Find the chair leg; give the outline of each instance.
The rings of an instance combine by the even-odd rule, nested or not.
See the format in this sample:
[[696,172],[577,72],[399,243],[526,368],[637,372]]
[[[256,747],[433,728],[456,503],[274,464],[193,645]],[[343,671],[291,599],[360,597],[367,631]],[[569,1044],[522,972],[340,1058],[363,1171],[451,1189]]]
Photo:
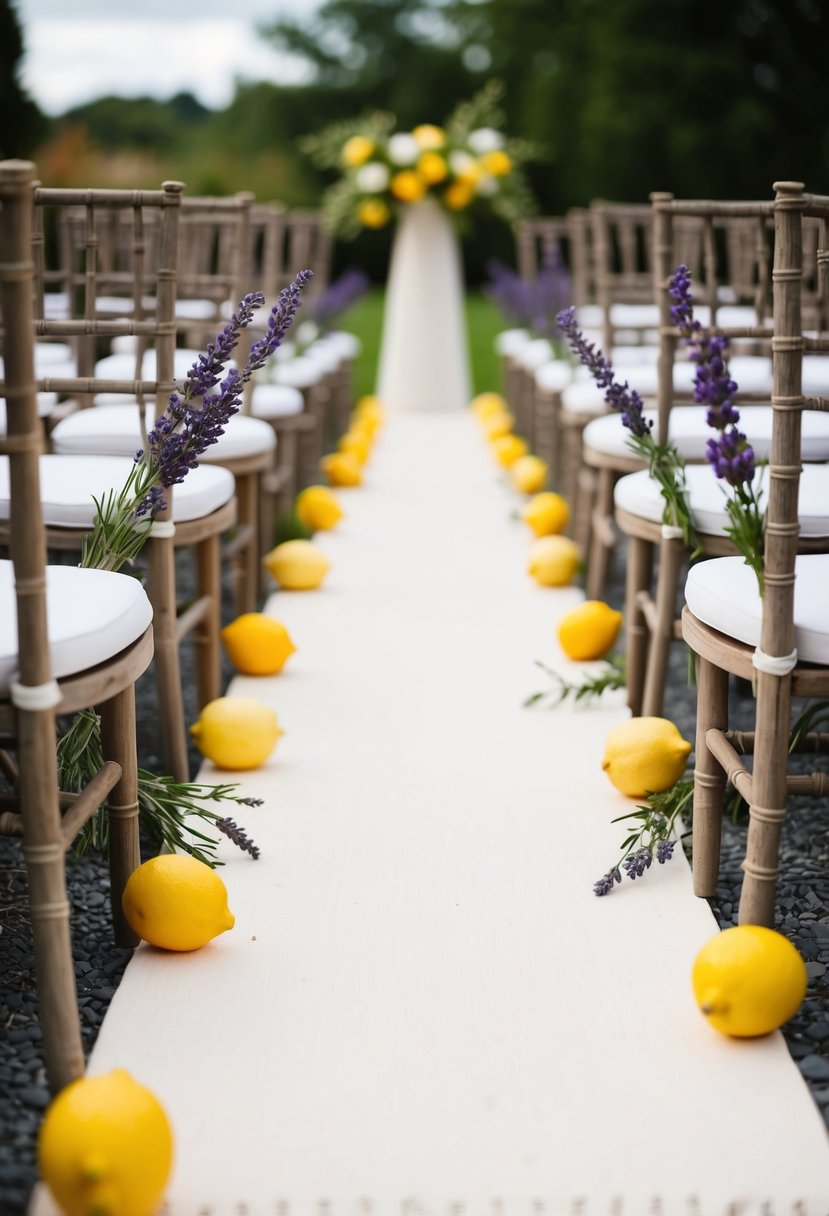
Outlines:
[[189,775],[178,636],[174,552],[172,538],[154,538],[147,545],[149,574],[147,590],[153,607],[154,660],[163,751],[168,772],[178,781],[185,782],[189,780]]
[[646,716],[661,716],[662,712],[670,649],[675,636],[676,601],[685,549],[684,541],[674,539],[663,539],[660,544],[655,603],[656,625],[650,639],[648,650],[642,712]]
[[101,739],[104,758],[118,762],[122,771],[121,779],[113,789],[107,801],[107,812],[109,820],[109,860],[113,924],[116,946],[133,947],[140,941],[127,922],[122,909],[121,898],[128,878],[140,864],[136,724],[134,686],[130,685],[98,707],[101,717]]
[[197,546],[197,584],[199,597],[206,597],[209,601],[209,608],[200,622],[195,635],[198,698],[200,707],[221,696],[221,662],[220,639],[221,617],[221,545],[219,535],[208,537]]
[[726,730],[728,722],[728,676],[727,672],[699,656],[697,676],[697,708],[694,783],[693,826],[693,885],[695,894],[701,897],[709,897],[715,894],[719,869],[721,828],[725,783],[725,773],[705,743],[708,729]]
[[616,476],[612,469],[599,469],[595,504],[591,520],[591,533],[588,558],[586,584],[586,595],[588,599],[600,599],[604,596],[608,579],[611,555],[615,544],[615,537],[613,517],[613,493]]
[[259,501],[258,476],[255,472],[236,476],[236,490],[239,528],[249,529],[249,537],[237,554],[235,567],[236,609],[237,614],[256,611],[258,603],[259,565],[261,555],[259,541]]
[[628,536],[625,621],[626,637],[626,674],[627,702],[633,716],[641,716],[649,636],[646,620],[638,604],[639,593],[649,590],[651,584],[654,550],[652,543],[640,537]]
[[739,920],[741,924],[773,925],[776,884],[779,871],[779,838],[787,810],[787,791],[786,787],[790,718],[790,677],[781,677],[759,672],[757,678],[757,700],[755,746],[750,813],[745,860],[742,867],[745,874],[739,905]]

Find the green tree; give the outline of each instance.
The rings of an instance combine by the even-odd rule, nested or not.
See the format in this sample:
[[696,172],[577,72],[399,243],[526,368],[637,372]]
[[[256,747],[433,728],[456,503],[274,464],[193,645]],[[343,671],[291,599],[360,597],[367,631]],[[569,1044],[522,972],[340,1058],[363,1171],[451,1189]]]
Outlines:
[[19,80],[20,65],[24,54],[24,45],[22,31],[16,9],[10,0],[0,0],[0,156],[6,158],[30,156],[46,132],[47,122],[37,105],[27,94]]

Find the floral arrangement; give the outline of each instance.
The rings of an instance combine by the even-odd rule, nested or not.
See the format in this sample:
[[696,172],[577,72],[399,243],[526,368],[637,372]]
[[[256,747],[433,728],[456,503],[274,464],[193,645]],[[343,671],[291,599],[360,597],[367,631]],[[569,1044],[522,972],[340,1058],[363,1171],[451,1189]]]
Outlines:
[[483,287],[484,292],[498,307],[508,324],[528,329],[539,337],[551,339],[558,336],[556,317],[572,296],[572,286],[569,274],[556,250],[551,250],[545,257],[535,278],[529,281],[497,260],[491,260],[485,265],[490,281]]
[[375,113],[336,125],[303,141],[303,148],[320,167],[341,172],[342,176],[325,194],[322,208],[330,230],[346,238],[354,237],[363,229],[378,229],[388,224],[400,207],[431,198],[456,217],[487,208],[511,224],[532,211],[533,201],[519,166],[535,154],[530,143],[507,138],[502,132],[503,116],[497,104],[503,88],[496,82],[492,82],[475,97],[457,108],[444,127],[423,123],[408,131],[395,130],[396,120],[391,114]]

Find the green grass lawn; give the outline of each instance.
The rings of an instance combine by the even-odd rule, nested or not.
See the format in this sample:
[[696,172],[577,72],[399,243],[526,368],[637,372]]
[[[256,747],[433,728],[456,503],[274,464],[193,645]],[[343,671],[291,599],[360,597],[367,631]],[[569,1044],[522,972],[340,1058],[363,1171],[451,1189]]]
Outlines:
[[[470,347],[474,393],[500,389],[499,361],[494,351],[494,337],[506,326],[500,314],[491,302],[478,293],[469,293],[466,299],[466,316]],[[357,335],[362,342],[362,352],[355,368],[354,387],[357,396],[374,393],[381,340],[385,292],[378,289],[368,293],[357,302],[344,319],[341,328]]]

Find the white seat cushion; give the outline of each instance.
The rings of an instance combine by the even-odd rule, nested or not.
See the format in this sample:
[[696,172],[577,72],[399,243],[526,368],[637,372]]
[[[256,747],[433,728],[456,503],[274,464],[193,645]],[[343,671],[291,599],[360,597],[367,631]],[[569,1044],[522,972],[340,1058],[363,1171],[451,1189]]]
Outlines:
[[601,415],[607,412],[607,406],[604,397],[604,392],[598,388],[592,378],[586,378],[582,377],[574,381],[562,390],[562,403],[565,409],[581,414],[592,414]]
[[277,363],[274,369],[274,378],[278,384],[288,385],[302,390],[318,385],[327,373],[327,368],[322,365],[319,360],[310,356],[302,355],[289,361]]
[[252,399],[252,410],[254,417],[262,418],[267,420],[295,416],[303,412],[304,400],[301,391],[288,385],[270,384],[254,384]]
[[335,347],[342,359],[354,360],[361,354],[362,346],[359,338],[350,332],[336,330],[328,333],[323,340]]
[[501,332],[496,336],[494,346],[497,354],[504,357],[514,355],[518,349],[532,338],[527,330],[522,328],[513,328]]
[[602,307],[598,305],[592,304],[578,307],[576,315],[579,327],[583,332],[586,329],[592,329],[601,330],[604,320],[604,311]]
[[534,372],[544,364],[552,360],[554,356],[552,345],[548,340],[542,338],[529,341],[518,350],[515,356],[516,360],[523,369],[530,372]]
[[67,318],[69,314],[69,297],[67,293],[63,292],[47,292],[44,296],[44,315],[45,319],[54,320],[62,320]]
[[[40,418],[48,417],[57,405],[59,396],[55,393],[47,393],[43,392],[37,394],[37,411]],[[6,403],[5,399],[0,398],[0,435],[7,435],[7,422]]]
[[[691,612],[702,622],[736,640],[754,646],[759,645],[762,606],[755,574],[745,563],[742,557],[736,556],[700,562],[690,568],[685,588],[685,598]],[[829,665],[829,617],[826,611],[826,591],[829,584],[829,554],[797,556],[794,602],[795,644],[800,661]]]
[[659,354],[659,347],[654,345],[634,344],[636,345],[615,345],[611,351],[611,363],[614,368],[636,368],[636,371],[629,374],[638,377],[640,367],[651,364],[656,367]]
[[[139,581],[133,576],[66,565],[46,567],[47,621],[53,675],[60,678],[86,670],[115,656],[141,636],[152,620],[152,607]],[[0,562],[0,694],[7,695],[11,682],[18,677],[17,622],[12,563],[4,560]]]
[[324,370],[325,374],[330,374],[337,371],[341,362],[341,356],[335,345],[323,341],[315,341],[305,352],[303,357],[310,358],[317,361]]
[[[53,451],[62,454],[133,455],[141,445],[137,402],[125,400],[124,404],[97,407],[78,411],[60,422],[54,429],[51,436]],[[213,464],[275,450],[276,438],[272,428],[262,420],[237,414],[230,418],[223,435],[200,457],[200,463]],[[145,412],[147,428],[151,428],[156,417],[156,406],[147,406]]]
[[[716,434],[706,423],[707,409],[702,406],[673,406],[669,421],[669,438],[685,461],[704,461],[708,440]],[[619,414],[615,412],[590,421],[585,428],[583,442],[586,447],[609,456],[629,456],[630,452],[627,446],[628,430],[622,426]],[[802,418],[801,457],[805,462],[819,462],[829,460],[829,414],[806,412]],[[742,411],[740,424],[759,460],[768,459],[771,442],[772,408],[764,406],[751,406]],[[643,416],[656,423],[656,410],[646,409]],[[570,394],[576,385],[565,391]]]
[[[132,314],[134,310],[134,304],[131,297],[108,296],[98,296],[95,301],[96,312],[101,313],[127,316]],[[143,312],[151,314],[155,311],[156,303],[155,296],[144,296],[142,300],[142,308]]]
[[217,304],[213,301],[201,298],[184,298],[176,300],[175,309],[176,318],[187,320],[207,320],[220,319]]
[[[95,378],[131,381],[135,379],[135,357],[132,352],[125,351],[106,356],[96,363],[94,373]],[[202,352],[191,349],[176,349],[174,359],[174,378],[179,381],[184,380],[193,364],[197,362]],[[155,348],[145,350],[142,362],[142,378],[151,381],[155,379],[157,362]],[[236,366],[231,359],[229,366]]]
[[[725,535],[731,521],[726,508],[727,483],[716,478],[710,465],[689,465],[686,470],[687,493],[695,526],[700,533],[711,535]],[[822,464],[806,464],[802,471],[799,494],[799,516],[802,537],[829,538],[829,466]],[[657,483],[645,469],[622,477],[617,483],[614,492],[616,506],[640,518],[660,524],[665,504]],[[763,492],[763,503],[767,503],[767,480],[762,468],[755,476],[755,483]]]
[[539,389],[556,392],[560,392],[571,383],[573,375],[573,365],[563,360],[551,360],[541,365],[535,372],[535,382]]
[[[71,348],[62,344],[48,344],[44,343],[35,345],[34,368],[36,377],[45,378],[74,377],[76,373],[76,364]],[[2,355],[0,355],[0,379],[4,378],[4,364]]]
[[[44,521],[47,526],[81,528],[93,525],[95,513],[93,497],[101,501],[111,490],[117,492],[125,483],[134,462],[122,456],[77,456],[43,455],[39,460],[40,494]],[[201,466],[190,470],[182,483],[173,488],[173,520],[181,523],[206,517],[230,500],[235,488],[233,475],[224,468]],[[8,521],[10,508],[9,457],[0,457],[0,519]]]
[[802,362],[802,387],[805,395],[829,396],[829,359],[824,355],[805,355]]

